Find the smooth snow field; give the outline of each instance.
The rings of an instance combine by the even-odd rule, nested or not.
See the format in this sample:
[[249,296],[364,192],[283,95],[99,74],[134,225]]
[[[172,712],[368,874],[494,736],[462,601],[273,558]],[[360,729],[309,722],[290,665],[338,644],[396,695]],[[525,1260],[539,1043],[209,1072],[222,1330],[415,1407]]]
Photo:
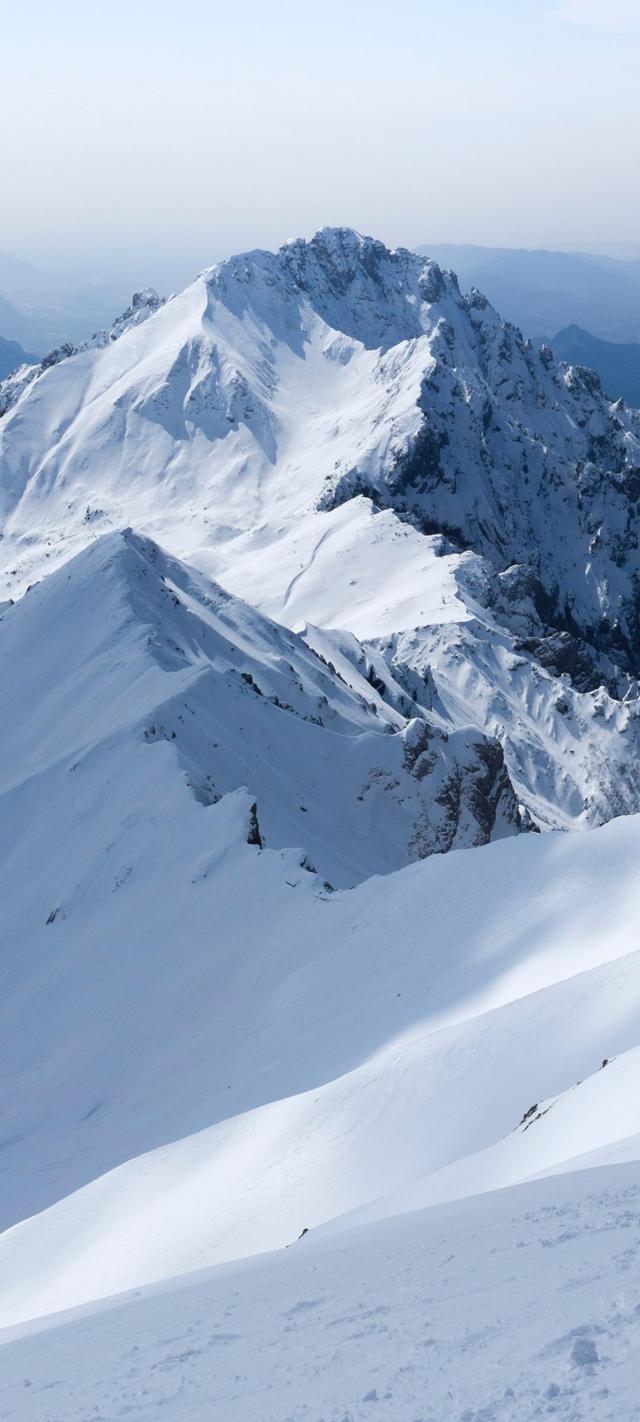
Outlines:
[[377,1418],[400,1422],[506,1422],[551,1417],[618,1422],[638,1417],[637,1363],[640,1334],[638,1218],[640,1167],[617,1166],[539,1182],[350,1231],[336,1240],[307,1236],[287,1251],[189,1276],[170,1286],[139,1290],[98,1308],[89,1308],[0,1335],[0,1415],[12,1422],[84,1422],[88,1419],[140,1418],[148,1422],[254,1422],[366,1422]]

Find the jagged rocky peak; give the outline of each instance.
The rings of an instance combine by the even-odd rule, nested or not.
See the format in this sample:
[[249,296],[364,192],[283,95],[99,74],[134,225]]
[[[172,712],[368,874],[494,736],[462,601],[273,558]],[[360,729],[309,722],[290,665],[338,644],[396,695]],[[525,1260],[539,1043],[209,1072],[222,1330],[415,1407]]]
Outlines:
[[[584,367],[556,364],[548,347],[538,351],[475,290],[462,297],[455,278],[407,252],[389,253],[381,244],[334,233],[320,234],[309,243],[294,244],[295,266],[316,301],[318,269],[331,283],[328,318],[343,327],[337,292],[356,313],[360,291],[377,313],[369,333],[373,343],[384,333],[400,342],[422,334],[425,338],[424,370],[416,405],[421,419],[383,462],[337,465],[323,493],[322,507],[329,510],[361,492],[412,520],[426,532],[443,531],[459,549],[471,549],[489,560],[499,573],[514,563],[526,567],[539,588],[539,611],[543,625],[581,635],[623,670],[636,674],[640,668],[637,628],[639,609],[636,581],[638,492],[640,461],[640,416],[605,397],[598,375]],[[377,287],[377,305],[367,285]]]
[[289,268],[297,284],[311,299],[322,303],[321,313],[330,324],[343,328],[345,312],[340,310],[340,299],[347,301],[350,315],[361,319],[361,327],[346,333],[355,334],[366,345],[388,347],[401,341],[413,339],[423,334],[428,323],[423,307],[441,300],[446,294],[459,295],[456,282],[450,273],[445,274],[435,262],[417,256],[404,248],[388,249],[382,242],[347,229],[324,228],[307,243],[300,239],[284,246],[279,254]]
[[[346,295],[355,288],[363,294],[367,292],[383,305],[394,304],[399,296],[404,309],[409,308],[419,322],[415,299],[418,294],[428,303],[437,300],[445,291],[445,276],[436,262],[416,255],[405,248],[390,249],[381,241],[348,228],[322,228],[309,241],[299,238],[284,244],[278,255],[293,276],[298,286],[312,296],[323,286],[328,285],[334,294]],[[456,280],[447,274],[449,281],[454,284]]]
[[436,262],[403,248],[389,249],[382,242],[348,228],[323,228],[310,239],[292,238],[275,253],[260,250],[233,257],[205,273],[211,291],[233,302],[234,291],[243,291],[247,303],[264,309],[264,286],[271,299],[276,291],[280,300],[293,304],[304,298],[331,328],[361,342],[366,348],[387,350],[398,343],[420,337],[434,324],[427,308],[448,297],[458,304],[462,300],[455,275],[442,271]]
[[163,305],[165,301],[154,288],[149,286],[134,292],[129,306],[120,315],[116,317],[110,328],[96,333],[78,348],[85,349],[104,346],[116,340],[127,331],[145,321]]
[[160,305],[162,300],[155,288],[149,286],[133,293],[131,304],[131,310],[137,309],[144,306],[155,309]]

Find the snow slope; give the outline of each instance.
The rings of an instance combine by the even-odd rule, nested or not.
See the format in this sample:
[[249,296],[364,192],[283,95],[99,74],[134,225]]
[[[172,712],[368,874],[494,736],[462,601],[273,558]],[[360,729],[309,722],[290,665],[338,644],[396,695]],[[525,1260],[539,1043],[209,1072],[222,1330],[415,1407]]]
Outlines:
[[90,1308],[0,1334],[1,1406],[6,1422],[84,1422],[91,1417],[138,1417],[154,1422],[169,1416],[177,1422],[243,1422],[259,1417],[261,1422],[367,1422],[379,1416],[394,1422],[524,1422],[540,1417],[625,1422],[637,1417],[637,1358],[640,1335],[637,1216],[640,1197],[640,1173],[637,1164],[544,1181],[356,1229],[331,1239],[308,1236],[287,1251],[211,1270]]
[[494,1144],[412,1182],[410,1186],[361,1208],[337,1222],[337,1228],[408,1212],[430,1205],[475,1195],[537,1177],[640,1159],[640,1118],[639,1097],[640,1051],[636,1047],[612,1059],[603,1058],[599,1069],[558,1096],[530,1105],[517,1128]]

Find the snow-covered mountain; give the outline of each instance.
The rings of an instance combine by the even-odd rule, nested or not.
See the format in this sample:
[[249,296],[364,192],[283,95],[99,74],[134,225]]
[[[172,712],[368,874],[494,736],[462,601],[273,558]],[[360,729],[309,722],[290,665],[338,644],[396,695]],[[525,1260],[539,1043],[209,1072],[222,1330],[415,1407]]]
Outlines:
[[309,242],[291,242],[276,254],[257,252],[224,262],[158,311],[156,293],[142,294],[110,334],[52,371],[43,369],[2,426],[3,504],[10,542],[28,527],[70,535],[87,513],[121,522],[124,511],[161,492],[183,521],[194,511],[227,517],[232,532],[242,532],[249,521],[316,501],[328,509],[361,491],[489,558],[500,572],[516,563],[531,570],[531,594],[544,621],[579,631],[633,671],[636,667],[635,545],[633,535],[640,453],[640,417],[608,403],[593,372],[555,366],[550,350],[536,351],[476,293],[462,297],[456,279],[429,261],[345,231],[328,230]]
[[[599,1368],[607,1367],[619,1422],[632,1390],[626,1371],[610,1363],[633,1332],[636,1300],[626,1296],[625,1220],[637,1209],[640,805],[636,521],[640,415],[607,402],[591,372],[557,365],[433,262],[339,229],[230,259],[166,302],[144,291],[112,329],[1,384],[0,841],[0,1119],[0,1355],[7,1364],[6,1416],[37,1419],[121,1414],[210,1417],[214,1384],[208,1350],[222,1327],[221,1417],[363,1419],[382,1400],[390,1417],[522,1418],[559,1398],[591,1417]],[[498,1342],[516,1298],[527,1329],[502,1391]],[[325,1359],[301,1382],[286,1341],[297,1333],[308,1358]],[[440,1278],[455,1301],[417,1334],[411,1316],[437,1310]],[[538,1320],[548,1238],[561,1250],[547,1276],[552,1307]],[[90,1310],[130,1288],[135,1299],[110,1305],[100,1342]],[[605,1209],[617,1253],[612,1258],[592,1225]],[[461,1325],[471,1366],[452,1384]],[[236,1334],[264,1370],[240,1366]],[[395,1340],[378,1356],[378,1318]],[[445,1331],[434,1382],[431,1341]]]
[[517,794],[542,826],[590,825],[638,807],[637,592],[640,569],[636,530],[640,416],[607,402],[593,373],[555,365],[549,351],[536,351],[477,294],[463,298],[454,277],[427,260],[339,229],[270,253],[255,252],[224,262],[164,305],[153,292],[141,293],[115,327],[80,351],[0,385],[3,536],[0,551],[4,597],[13,596],[107,529],[132,524],[278,620],[300,631],[307,624],[354,634],[404,688],[427,713],[436,705],[451,731],[470,725],[502,743]]

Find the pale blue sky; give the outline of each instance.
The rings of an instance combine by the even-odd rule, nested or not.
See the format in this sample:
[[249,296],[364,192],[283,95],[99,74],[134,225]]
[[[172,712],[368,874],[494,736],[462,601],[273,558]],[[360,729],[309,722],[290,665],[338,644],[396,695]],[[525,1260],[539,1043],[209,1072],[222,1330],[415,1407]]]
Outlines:
[[326,223],[348,223],[409,246],[427,239],[498,244],[600,247],[640,239],[639,133],[640,0],[346,0],[287,1],[111,0],[108,5],[76,0],[30,0],[29,6],[3,6],[0,57],[0,120],[3,142],[0,184],[0,250],[116,266],[151,248],[157,264],[174,261],[181,275],[233,249],[271,244]]

